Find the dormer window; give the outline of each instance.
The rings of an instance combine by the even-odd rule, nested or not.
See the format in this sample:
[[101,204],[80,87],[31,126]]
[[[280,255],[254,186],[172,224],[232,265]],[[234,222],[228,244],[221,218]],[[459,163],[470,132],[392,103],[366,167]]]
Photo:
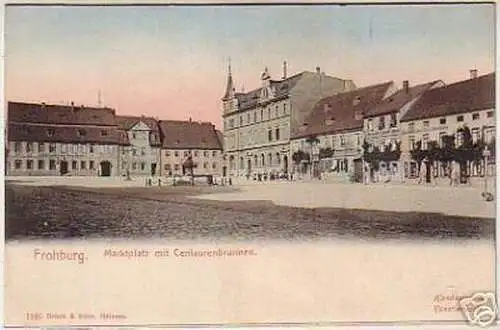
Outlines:
[[48,129],[47,131],[47,135],[50,137],[54,136],[54,129]]
[[101,132],[101,136],[103,137],[108,136],[108,132],[106,130],[102,130]]
[[324,104],[324,112],[327,113],[331,111],[332,107],[331,105],[327,103],[328,104]]
[[361,99],[359,96],[357,97],[353,100],[353,106],[356,106],[360,103]]
[[79,129],[78,132],[78,136],[85,136],[86,135],[86,131],[83,129]]
[[331,125],[335,122],[335,118],[333,117],[329,117],[331,118],[327,118],[325,121],[326,125]]

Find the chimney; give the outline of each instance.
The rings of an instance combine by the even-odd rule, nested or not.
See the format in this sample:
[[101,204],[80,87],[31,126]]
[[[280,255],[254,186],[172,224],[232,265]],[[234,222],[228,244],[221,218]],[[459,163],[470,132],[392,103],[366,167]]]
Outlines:
[[44,102],[41,103],[41,107],[43,110],[46,106],[46,103]]
[[287,77],[287,63],[285,60],[283,63],[283,75],[282,79],[286,79]]
[[409,93],[409,82],[408,80],[404,80],[403,83],[403,89],[405,93]]
[[189,118],[189,122],[191,123],[192,122],[192,118],[190,116]]
[[478,70],[476,69],[471,69],[470,71],[469,69],[470,75],[470,79],[474,79],[477,78],[478,74]]
[[321,73],[321,70],[319,66],[317,66],[316,69],[316,73],[319,74]]

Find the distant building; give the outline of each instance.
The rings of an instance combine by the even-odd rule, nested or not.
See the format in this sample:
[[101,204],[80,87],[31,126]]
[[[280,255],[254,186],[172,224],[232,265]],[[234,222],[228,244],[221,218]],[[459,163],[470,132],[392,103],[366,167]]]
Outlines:
[[[477,77],[477,72],[472,70],[470,79],[458,82],[430,90],[423,95],[406,114],[401,117],[401,128],[404,169],[405,179],[417,178],[419,166],[411,156],[411,152],[419,143],[422,149],[427,150],[431,143],[436,142],[440,148],[443,144],[443,136],[453,136],[456,148],[464,143],[464,136],[460,129],[467,127],[470,131],[474,145],[480,140],[490,149],[494,148],[496,123],[495,118],[495,72]],[[464,174],[474,177],[483,176],[487,168],[487,175],[494,176],[494,150],[490,150],[492,157],[486,169],[483,159],[469,163],[462,170]],[[434,178],[442,178],[448,176],[448,164],[437,161],[433,164],[429,164],[424,160],[427,182]]]
[[161,148],[161,162],[162,166],[161,171],[161,176],[182,175],[183,163],[191,156],[195,166],[194,175],[220,175],[222,172],[222,144],[220,140],[220,134],[212,123],[191,121],[160,120],[159,125],[162,143]]
[[261,87],[245,93],[236,92],[230,67],[229,70],[225,95],[222,99],[223,107],[223,128],[225,159],[224,165],[228,175],[254,177],[258,174],[266,175],[272,173],[289,172],[291,168],[290,139],[291,135],[297,131],[317,101],[328,95],[351,90],[356,87],[352,81],[331,77],[322,73],[318,67],[315,73],[306,71],[287,77],[286,61],[283,70],[283,76],[277,80],[272,79],[267,67],[261,75]]
[[[296,161],[299,172],[307,173],[312,163],[315,169],[310,173],[317,177],[320,173],[346,180],[352,175],[356,181],[361,181],[363,169],[362,164],[364,135],[363,134],[363,116],[379,104],[393,92],[393,82],[386,82],[379,84],[360,88],[347,92],[339,93],[325,98],[316,103],[310,115],[305,121],[299,132],[292,137],[291,147],[292,151],[292,157]],[[301,160],[296,157],[301,153],[310,159]],[[317,144],[317,155],[312,151],[313,144]]]
[[144,175],[153,176],[160,175],[160,159],[161,143],[158,122],[155,118],[142,116],[117,116],[116,119],[120,130],[124,131],[128,144],[120,146],[119,159],[120,175],[125,176],[128,172],[131,176]]
[[6,171],[7,175],[37,176],[56,175],[66,175],[105,176],[118,175],[118,150],[120,145],[126,143],[126,136],[119,130],[115,120],[115,110],[107,108],[98,108],[70,105],[51,105],[40,103],[9,102],[7,118],[8,123]]

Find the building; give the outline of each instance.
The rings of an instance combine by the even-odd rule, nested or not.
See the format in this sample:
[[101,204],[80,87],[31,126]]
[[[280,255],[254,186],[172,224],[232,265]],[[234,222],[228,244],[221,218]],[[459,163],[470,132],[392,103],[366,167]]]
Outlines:
[[[333,95],[320,100],[314,107],[299,133],[294,135],[291,142],[292,158],[298,167],[299,172],[307,173],[312,158],[314,166],[311,174],[318,176],[320,172],[324,176],[330,176],[344,181],[349,180],[362,181],[363,133],[363,115],[382,102],[393,91],[393,81],[379,84],[365,87]],[[312,151],[315,143],[317,146],[316,151]]]
[[222,144],[219,138],[220,132],[217,131],[212,123],[207,122],[164,120],[159,121],[160,134],[162,143],[161,148],[161,163],[162,165],[161,176],[183,175],[183,163],[191,156],[195,166],[194,175],[221,175],[222,171]]
[[[419,175],[419,165],[411,154],[416,149],[429,150],[433,144],[438,147],[443,147],[445,136],[453,137],[455,147],[460,147],[464,142],[464,126],[470,131],[473,145],[481,149],[485,147],[489,148],[490,155],[486,173],[489,176],[494,176],[495,128],[495,72],[478,77],[476,70],[472,70],[470,79],[427,91],[401,119],[404,170],[406,180],[416,179]],[[436,179],[448,177],[449,173],[449,162],[427,159],[423,159],[425,179],[428,183]],[[469,161],[461,170],[466,176],[479,177],[485,175],[485,163],[480,150],[477,151],[479,158],[474,161]],[[482,141],[482,145],[477,144]]]
[[290,156],[290,137],[300,126],[316,102],[325,96],[354,89],[355,85],[352,81],[331,77],[321,72],[319,66],[315,73],[306,71],[287,77],[286,61],[283,68],[283,75],[279,80],[272,79],[267,67],[261,75],[261,87],[246,93],[239,93],[235,91],[233,79],[230,66],[228,75],[225,95],[222,99],[223,107],[223,125],[224,147],[226,160],[224,164],[227,174],[234,176],[244,176],[248,178],[282,172],[288,173],[291,167]]
[[126,142],[126,136],[119,130],[115,120],[115,110],[108,108],[98,108],[70,105],[52,105],[41,103],[8,102],[8,118],[6,175],[35,176],[60,175],[107,176],[118,175],[118,154],[119,146]]
[[412,109],[414,105],[427,91],[444,86],[443,82],[439,80],[413,86],[410,86],[409,81],[403,81],[402,88],[398,90],[392,88],[382,102],[371,108],[364,114],[363,128],[364,138],[364,148],[363,152],[370,177],[370,181],[403,181],[402,159],[400,158],[401,152],[401,127],[400,120]]
[[152,176],[160,175],[160,158],[161,144],[159,128],[157,119],[151,117],[139,116],[117,116],[116,119],[119,129],[123,131],[127,139],[127,145],[120,146],[119,159],[120,174],[125,177],[127,173],[133,176],[139,176],[143,175]]

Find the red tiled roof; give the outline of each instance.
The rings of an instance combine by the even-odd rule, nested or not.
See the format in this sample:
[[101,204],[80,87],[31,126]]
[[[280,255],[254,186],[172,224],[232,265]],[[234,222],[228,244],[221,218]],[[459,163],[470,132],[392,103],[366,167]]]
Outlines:
[[451,115],[477,110],[495,108],[495,73],[491,73],[476,78],[458,82],[442,87],[430,90],[423,95],[401,120],[402,122],[420,119]]
[[399,111],[403,106],[412,100],[428,90],[434,85],[439,82],[439,80],[430,82],[413,86],[406,91],[402,88],[395,93],[386,98],[385,100],[375,107],[371,108],[365,115],[365,117],[372,117],[382,115]]
[[215,127],[211,123],[203,122],[203,123],[191,121],[160,120],[159,124],[162,140],[162,147],[166,149],[216,149],[221,150],[222,146],[218,138]]
[[107,108],[99,108],[75,106],[57,105],[29,103],[15,102],[8,102],[8,112],[7,117],[9,122],[33,123],[42,124],[86,125],[97,125],[112,126],[116,125],[115,118],[115,110]]
[[306,121],[307,125],[306,129],[295,134],[292,138],[295,139],[312,135],[317,135],[328,134],[356,129],[362,129],[363,125],[363,114],[369,109],[380,103],[393,83],[392,81],[375,85],[359,88],[352,91],[340,93],[323,99],[317,102]]
[[108,144],[127,144],[126,137],[122,136],[124,132],[119,130],[115,127],[104,126],[100,127],[92,126],[84,126],[50,125],[36,125],[28,123],[9,123],[8,136],[9,141],[51,142],[68,143],[72,143],[76,144],[81,143]]

